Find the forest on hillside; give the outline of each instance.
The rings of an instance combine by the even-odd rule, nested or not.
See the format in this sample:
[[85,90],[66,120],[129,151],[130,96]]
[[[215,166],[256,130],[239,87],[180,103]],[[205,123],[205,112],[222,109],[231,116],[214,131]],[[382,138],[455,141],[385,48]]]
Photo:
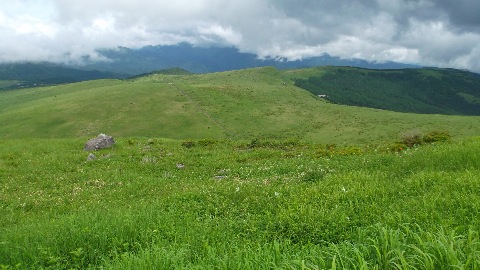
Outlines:
[[373,70],[336,67],[327,69],[325,74],[312,76],[306,79],[295,79],[295,85],[307,90],[316,95],[326,95],[326,99],[334,103],[341,104],[375,108],[403,112],[439,114],[480,115],[480,75],[459,70],[441,69],[414,69],[392,70]]

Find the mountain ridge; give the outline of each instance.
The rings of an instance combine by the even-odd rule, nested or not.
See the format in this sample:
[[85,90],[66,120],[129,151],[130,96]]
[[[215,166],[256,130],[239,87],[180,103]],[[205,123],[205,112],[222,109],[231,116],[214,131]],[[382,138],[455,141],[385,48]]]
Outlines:
[[19,63],[6,63],[0,64],[0,81],[9,82],[9,83],[0,84],[0,90],[22,88],[37,86],[51,85],[84,81],[109,78],[123,78],[127,76],[125,75],[104,71],[81,69],[66,65],[47,62],[23,62]]
[[175,45],[167,45],[147,46],[137,49],[132,49],[124,47],[119,47],[116,49],[104,49],[97,52],[110,61],[92,61],[87,60],[84,64],[84,68],[103,70],[118,73],[122,73],[134,75],[145,73],[158,69],[164,69],[174,67],[178,67],[194,73],[205,73],[226,71],[257,67],[272,66],[281,69],[301,68],[330,65],[339,66],[353,66],[367,68],[376,68],[380,69],[391,68],[417,68],[421,66],[410,64],[405,64],[388,61],[382,62],[372,62],[360,59],[344,59],[337,57],[331,56],[325,53],[318,56],[305,58],[301,60],[297,60],[289,61],[285,59],[271,58],[259,59],[257,55],[251,53],[241,52],[236,48],[232,47],[196,47],[188,43],[182,43]]

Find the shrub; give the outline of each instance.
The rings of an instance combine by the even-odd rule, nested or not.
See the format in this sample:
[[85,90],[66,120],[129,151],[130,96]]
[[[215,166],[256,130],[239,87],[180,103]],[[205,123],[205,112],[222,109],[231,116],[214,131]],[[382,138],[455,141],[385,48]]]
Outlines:
[[421,145],[423,142],[421,133],[418,131],[412,131],[402,136],[402,143],[409,147],[412,147],[416,145]]
[[428,143],[439,142],[443,142],[448,141],[451,139],[451,135],[447,132],[437,131],[433,131],[424,135],[422,139],[423,139],[423,142]]
[[448,141],[451,139],[451,135],[448,134],[448,132],[436,131],[432,131],[426,134],[422,134],[418,131],[413,131],[403,135],[401,141],[395,142],[388,146],[389,151],[394,152],[399,152],[407,148],[415,146],[422,145],[427,143],[442,142]]
[[148,145],[153,145],[158,143],[158,139],[148,139],[147,142]]
[[318,169],[316,170],[309,170],[305,172],[302,176],[301,180],[304,182],[311,183],[315,183],[320,181],[324,179],[327,174],[327,171],[323,169]]
[[135,145],[136,143],[137,142],[133,139],[128,139],[127,142],[129,145]]
[[194,147],[196,144],[196,142],[192,140],[186,140],[184,141],[183,141],[181,145],[184,147],[189,148]]
[[197,143],[202,146],[208,146],[218,144],[219,142],[218,140],[210,139],[201,139],[203,140],[198,140],[198,142]]
[[405,143],[401,142],[394,142],[388,146],[388,151],[393,152],[400,152],[407,148],[407,145]]

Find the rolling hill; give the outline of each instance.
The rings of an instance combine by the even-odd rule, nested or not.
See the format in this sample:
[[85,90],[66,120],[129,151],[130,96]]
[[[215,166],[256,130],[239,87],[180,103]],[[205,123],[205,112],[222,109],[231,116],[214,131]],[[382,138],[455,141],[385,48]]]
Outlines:
[[375,70],[346,67],[318,67],[316,72],[307,78],[294,78],[295,85],[307,90],[316,95],[323,95],[331,102],[341,104],[374,108],[403,112],[472,115],[480,115],[480,75],[462,70],[430,68],[414,69],[380,70]]
[[127,80],[97,80],[63,85],[25,89],[0,93],[0,122],[4,123],[0,128],[2,138],[31,137],[58,138],[63,137],[92,137],[102,132],[121,137],[161,137],[179,139],[222,139],[249,140],[257,138],[287,139],[291,138],[326,143],[352,144],[394,140],[409,132],[426,132],[434,130],[446,131],[458,137],[480,134],[480,117],[412,114],[334,104],[295,86],[296,80],[318,76],[319,69],[279,70],[269,67],[215,73],[187,75],[175,75],[155,74]]
[[0,90],[21,88],[68,83],[99,79],[108,78],[123,78],[128,76],[110,72],[94,70],[84,70],[70,67],[63,65],[44,62],[39,63],[8,63],[0,64]]

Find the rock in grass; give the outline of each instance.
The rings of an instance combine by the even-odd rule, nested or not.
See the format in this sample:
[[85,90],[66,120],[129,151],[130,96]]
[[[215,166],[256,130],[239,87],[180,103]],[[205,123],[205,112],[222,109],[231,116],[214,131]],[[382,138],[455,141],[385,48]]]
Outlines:
[[178,169],[182,169],[186,166],[182,163],[177,163],[176,166]]
[[98,149],[108,148],[114,145],[115,143],[113,137],[106,135],[102,133],[103,134],[100,134],[95,138],[88,140],[86,144],[85,145],[84,150],[87,151],[100,150]]
[[90,153],[87,158],[87,162],[88,161],[96,160],[97,158],[94,154]]

